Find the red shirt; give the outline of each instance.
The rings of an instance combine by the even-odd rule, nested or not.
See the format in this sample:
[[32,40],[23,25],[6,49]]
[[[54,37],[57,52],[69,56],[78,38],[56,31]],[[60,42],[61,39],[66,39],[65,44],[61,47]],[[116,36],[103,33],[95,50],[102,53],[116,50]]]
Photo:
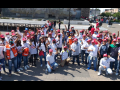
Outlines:
[[95,28],[91,28],[91,34],[95,34],[94,33]]
[[99,31],[99,28],[97,28],[95,29]]
[[49,26],[51,26],[51,23],[49,23]]
[[99,24],[97,21],[96,26],[96,27],[100,25]]
[[[99,41],[100,45],[102,41],[102,39],[99,39],[98,42],[96,40],[95,42],[96,46],[97,45]],[[95,40],[97,39],[93,39]]]
[[103,19],[100,20],[103,21]]
[[98,19],[95,20],[98,21]]

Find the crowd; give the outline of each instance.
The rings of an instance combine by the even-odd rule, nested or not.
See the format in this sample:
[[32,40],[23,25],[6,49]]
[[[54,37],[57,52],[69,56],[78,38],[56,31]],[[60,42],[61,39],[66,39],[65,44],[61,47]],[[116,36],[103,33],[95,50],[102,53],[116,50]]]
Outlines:
[[[91,63],[93,62],[94,67],[94,71],[97,71],[97,67],[98,69],[98,75],[100,75],[102,70],[106,71],[106,74],[112,74],[113,66],[114,64],[114,70],[116,70],[116,75],[118,75],[119,74],[120,62],[119,63],[120,57],[120,43],[119,30],[117,35],[107,30],[105,31],[100,31],[99,28],[99,24],[97,21],[96,25],[96,29],[92,24],[88,29],[84,30],[85,29],[78,31],[79,30],[74,30],[74,27],[72,27],[68,30],[65,24],[65,29],[59,30],[61,29],[56,29],[54,24],[48,21],[48,23],[46,23],[42,26],[40,28],[36,28],[36,29],[35,33],[33,30],[26,28],[25,29],[23,33],[23,35],[20,31],[18,26],[15,30],[11,30],[11,33],[6,32],[6,33],[5,37],[0,31],[0,80],[2,80],[1,72],[1,68],[3,68],[4,73],[6,73],[6,65],[8,66],[9,70],[9,76],[11,76],[12,70],[12,66],[14,66],[14,69],[15,73],[18,73],[24,69],[26,70],[31,67],[30,66],[30,65],[35,66],[37,65],[36,61],[39,57],[40,63],[40,67],[43,67],[43,57],[45,61],[46,70],[50,73],[58,67],[57,59],[58,61],[58,55],[61,61],[60,64],[61,68],[65,65],[69,65],[69,62],[72,61],[74,65],[76,60],[79,67],[81,62],[81,64],[86,65],[88,70],[91,69]],[[21,63],[23,59],[24,64],[24,68],[23,69]],[[81,61],[80,63],[79,57],[81,57]]]

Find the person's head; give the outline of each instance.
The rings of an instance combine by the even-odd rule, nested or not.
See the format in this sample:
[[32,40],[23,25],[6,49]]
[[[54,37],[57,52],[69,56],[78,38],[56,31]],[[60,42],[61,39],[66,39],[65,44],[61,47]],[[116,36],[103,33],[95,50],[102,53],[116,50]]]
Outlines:
[[21,44],[21,40],[17,40],[17,42],[16,46],[23,46]]
[[12,37],[15,41],[16,37],[16,34],[14,33],[12,33]]
[[118,43],[120,43],[120,37],[118,37]]
[[67,50],[67,46],[65,46],[63,47],[65,51]]
[[1,35],[1,40],[4,41],[5,40],[5,36],[3,35]]
[[70,34],[70,32],[68,31],[66,33],[68,37]]
[[94,34],[97,34],[99,32],[96,30],[95,29]]
[[78,43],[78,39],[76,37],[74,40],[75,45],[76,44]]
[[84,34],[82,35],[84,40],[86,39],[86,34]]
[[48,37],[46,35],[45,40],[48,40]]
[[32,30],[31,35],[31,36],[35,36],[33,35],[35,34]]
[[80,35],[83,35],[83,31],[81,29],[80,31]]
[[6,37],[9,38],[10,38],[9,32],[6,32]]
[[105,33],[108,34],[108,31],[106,29]]
[[45,42],[44,41],[44,38],[42,36],[40,39],[41,43]]
[[107,54],[103,54],[103,57],[106,61],[108,56]]
[[27,39],[30,39],[30,35],[27,35]]
[[74,30],[74,27],[71,27],[72,30]]
[[98,34],[100,35],[100,38],[102,38],[102,33]]
[[49,55],[51,56],[53,52],[53,50],[51,49],[49,49]]
[[33,42],[34,40],[34,36],[31,36],[30,41]]
[[114,39],[116,35],[115,33],[112,34],[113,36]]
[[91,39],[88,39],[87,42],[89,45],[91,43]]
[[50,31],[48,34],[50,38],[52,37],[52,33]]
[[58,29],[57,32],[60,33],[60,29]]
[[58,34],[58,38],[60,38],[61,34],[59,32]]
[[50,32],[53,33],[53,29],[51,29]]
[[98,33],[97,38],[98,41],[100,39],[100,35]]
[[9,39],[9,43],[10,45],[14,44],[13,39]]
[[116,45],[117,40],[115,39],[113,39],[113,45]]
[[106,39],[103,39],[103,45],[107,44],[106,43]]
[[24,34],[27,35],[28,30],[24,30]]
[[24,44],[25,42],[26,44],[26,38],[22,38]]
[[70,36],[73,36],[73,32],[70,32]]
[[54,45],[56,42],[56,40],[54,39],[52,41]]
[[13,30],[11,30],[11,34],[14,33],[16,32]]
[[95,41],[93,39],[92,42],[91,42],[93,46],[95,45]]

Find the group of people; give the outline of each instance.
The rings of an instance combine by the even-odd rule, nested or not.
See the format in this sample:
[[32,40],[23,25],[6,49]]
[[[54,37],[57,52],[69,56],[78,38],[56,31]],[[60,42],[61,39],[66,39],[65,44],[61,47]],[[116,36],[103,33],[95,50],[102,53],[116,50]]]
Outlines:
[[[53,71],[58,67],[58,63],[57,62],[59,57],[61,61],[59,66],[63,67],[64,65],[68,65],[71,60],[73,63],[72,62],[73,66],[76,60],[79,67],[80,63],[84,65],[86,65],[88,70],[91,69],[91,63],[93,62],[94,67],[94,71],[97,71],[97,67],[98,69],[98,75],[101,75],[101,71],[104,70],[106,71],[106,74],[112,74],[113,66],[114,64],[114,70],[116,70],[116,75],[118,75],[119,74],[120,62],[119,63],[120,57],[120,43],[119,30],[117,36],[114,32],[113,34],[109,31],[108,30],[104,31],[100,31],[99,28],[99,24],[95,24],[97,25],[96,29],[92,24],[88,29],[84,30],[84,29],[79,31],[74,29],[74,27],[72,27],[68,30],[65,24],[65,29],[59,30],[61,29],[57,29],[53,26],[52,28],[48,21],[49,23],[45,24],[39,28],[36,28],[36,29],[35,33],[33,30],[26,28],[25,29],[22,34],[20,31],[19,27],[16,28],[16,30],[11,30],[11,33],[7,32],[6,32],[4,36],[1,32],[0,35],[0,80],[2,80],[1,73],[1,66],[6,74],[5,66],[8,65],[9,71],[9,76],[11,76],[12,70],[12,65],[14,65],[14,69],[15,73],[18,73],[24,69],[26,70],[31,67],[30,66],[30,65],[35,66],[37,65],[36,60],[39,59],[40,61],[40,67],[43,67],[43,57],[44,59],[47,72],[51,73]],[[23,59],[24,64],[24,68],[23,69],[21,63]],[[81,57],[81,62],[80,62],[79,58]]]

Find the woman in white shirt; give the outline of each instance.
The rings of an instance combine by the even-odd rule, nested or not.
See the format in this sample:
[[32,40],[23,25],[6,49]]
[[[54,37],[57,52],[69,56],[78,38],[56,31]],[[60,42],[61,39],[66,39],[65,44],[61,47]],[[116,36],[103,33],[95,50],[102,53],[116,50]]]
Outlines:
[[42,59],[44,56],[45,64],[46,65],[47,65],[46,58],[46,48],[44,39],[42,37],[39,39],[38,48],[39,52],[43,53],[43,55],[41,55],[39,54],[40,57],[41,67],[43,66],[42,63]]
[[[30,53],[31,57],[30,58],[30,63],[31,61],[33,67],[33,65],[36,66],[36,62],[37,52],[36,46],[35,39],[32,35],[31,37],[30,42]],[[34,57],[34,65],[33,62],[33,55]]]

